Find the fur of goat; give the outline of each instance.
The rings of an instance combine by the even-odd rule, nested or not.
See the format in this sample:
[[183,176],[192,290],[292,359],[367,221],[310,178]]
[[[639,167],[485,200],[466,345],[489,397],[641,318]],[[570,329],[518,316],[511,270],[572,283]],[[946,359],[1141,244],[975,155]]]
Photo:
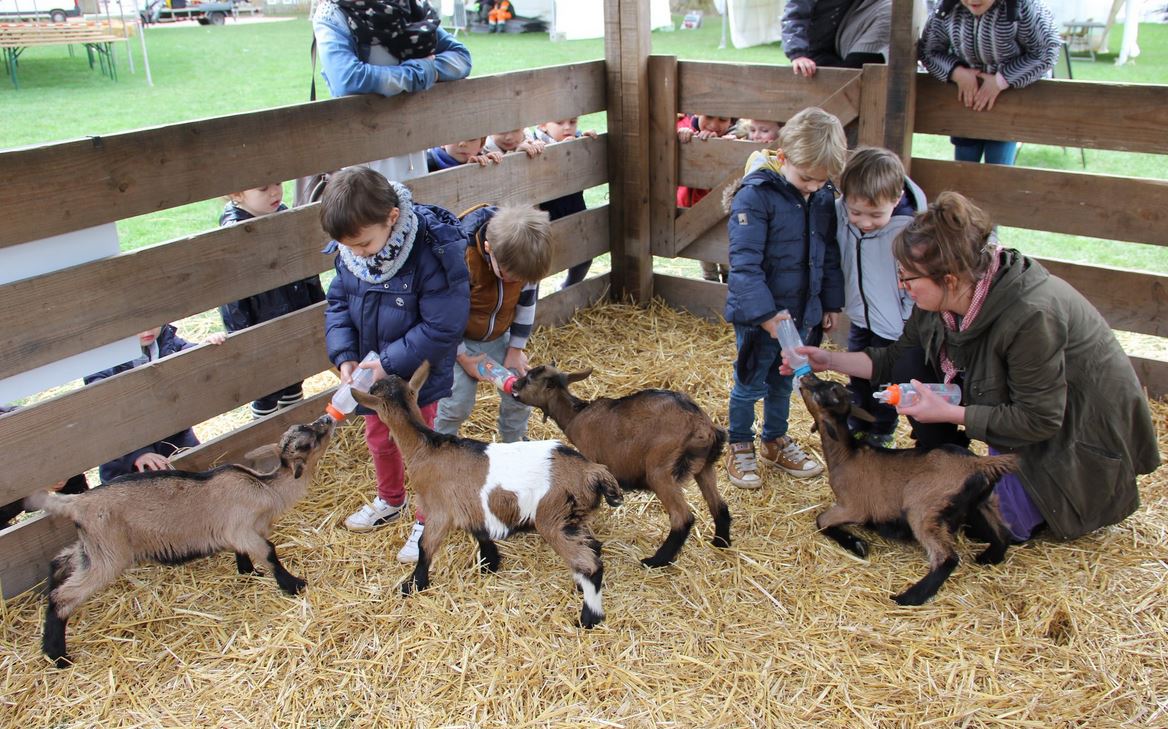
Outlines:
[[922,579],[891,599],[902,605],[920,605],[933,596],[959,563],[954,541],[957,530],[968,523],[974,535],[990,544],[976,559],[979,564],[996,564],[1004,560],[1009,542],[1008,532],[1002,521],[992,487],[1000,477],[1018,468],[1017,455],[978,457],[965,448],[952,445],[931,449],[883,449],[853,440],[847,428],[848,415],[871,421],[873,416],[851,404],[850,393],[841,384],[806,375],[800,380],[801,394],[821,436],[831,486],[837,501],[817,518],[817,526],[829,537],[859,557],[867,557],[867,543],[842,527],[848,524],[868,525],[886,534],[904,536],[908,531],[926,551],[930,570]]
[[65,641],[66,622],[83,602],[135,564],[148,561],[178,564],[226,550],[234,550],[239,573],[254,573],[256,563],[266,564],[282,591],[295,596],[307,583],[285,571],[269,538],[273,522],[305,494],[316,464],[332,436],[333,422],[325,416],[311,425],[293,425],[277,444],[254,451],[247,455],[260,469],[228,464],[204,472],[150,471],[124,476],[84,493],[70,496],[41,490],[26,499],[26,507],[70,519],[77,527],[78,541],[64,549],[52,562],[42,644],[45,654],[62,667],[68,664]]
[[728,436],[686,394],[670,390],[648,389],[617,399],[599,398],[590,402],[573,396],[567,386],[591,376],[592,369],[566,374],[549,365],[533,368],[512,386],[517,400],[541,409],[585,456],[608,467],[624,488],[647,488],[655,494],[670,519],[670,533],[654,554],[641,560],[649,568],[672,564],[692,529],[695,518],[684,496],[684,488],[691,478],[696,481],[713,519],[716,532],[711,542],[718,547],[730,547],[730,513],[716,486],[716,470]]

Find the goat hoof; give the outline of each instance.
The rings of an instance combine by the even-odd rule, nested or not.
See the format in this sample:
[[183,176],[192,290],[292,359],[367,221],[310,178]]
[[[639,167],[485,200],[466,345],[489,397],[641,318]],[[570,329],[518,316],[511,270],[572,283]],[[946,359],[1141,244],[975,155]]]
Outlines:
[[989,547],[975,557],[976,563],[983,565],[990,565],[999,564],[1003,562],[1005,558],[1005,550],[998,550],[993,547]]
[[480,560],[479,565],[481,572],[485,574],[493,574],[497,572],[500,566],[500,560],[492,560],[490,561]]
[[408,580],[400,584],[400,590],[403,597],[407,597],[414,592],[415,587],[412,580]]
[[65,669],[73,666],[72,660],[66,655],[60,655],[58,656],[49,656],[54,662],[55,667],[58,669]]
[[717,548],[727,548],[731,546],[730,539],[727,537],[725,538],[721,536],[715,536],[711,541],[712,545]]
[[665,567],[672,564],[672,560],[657,557],[655,556],[641,559],[640,561],[644,566],[655,569]]
[[289,578],[279,584],[280,588],[289,595],[294,596],[303,592],[307,585],[307,581],[293,576],[289,576]]
[[848,546],[849,551],[861,558],[867,558],[868,554],[868,548],[866,542],[859,539],[856,539],[853,543]]
[[604,615],[592,613],[590,611],[582,614],[579,623],[579,627],[590,630],[600,624],[604,621]]
[[891,599],[899,605],[904,606],[918,606],[923,604],[927,599],[927,597],[916,594],[910,589],[900,594],[891,596]]

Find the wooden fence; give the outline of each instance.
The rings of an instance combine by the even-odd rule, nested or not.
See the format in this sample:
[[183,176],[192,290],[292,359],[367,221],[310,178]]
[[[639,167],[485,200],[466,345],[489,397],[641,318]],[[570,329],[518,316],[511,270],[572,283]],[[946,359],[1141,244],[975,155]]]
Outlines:
[[[426,94],[390,98],[352,97],[0,153],[0,168],[22,184],[8,187],[0,201],[0,248],[206,199],[229,192],[488,133],[604,110],[606,102],[605,63],[598,61],[441,84]],[[333,260],[319,252],[326,242],[313,205],[0,286],[0,377],[9,376],[327,269]],[[40,488],[328,368],[323,339],[322,303],[236,334],[220,347],[202,346],[0,417],[0,503],[12,502]],[[555,144],[536,160],[513,154],[495,167],[464,166],[407,181],[417,199],[460,211],[480,202],[533,204],[608,182],[608,137]],[[0,586],[7,597],[42,580],[54,552],[72,537],[72,526],[39,516],[0,533]],[[291,422],[313,419],[322,409],[323,394],[274,417],[247,426],[189,452],[180,459],[182,467],[199,468],[236,457],[257,444],[271,441]],[[606,204],[553,222],[555,271],[609,252],[609,212]],[[558,323],[607,292],[607,274],[544,298],[538,310],[540,323]]]
[[[704,112],[784,121],[802,107],[822,105],[846,122],[859,117],[859,143],[878,144],[884,136],[886,68],[872,65],[861,71],[823,69],[811,80],[791,79],[790,68],[687,62],[657,55],[650,59],[652,248],[655,255],[728,263],[726,216],[722,209],[721,190],[740,175],[747,156],[761,145],[725,139],[677,145],[673,126],[677,111]],[[1001,96],[992,114],[975,114],[960,106],[951,87],[922,74],[916,76],[915,131],[924,133],[1006,139],[1043,144],[1168,154],[1168,86],[1127,85],[1048,80]],[[931,198],[947,189],[961,192],[986,209],[1001,225],[1168,246],[1168,181],[912,158],[911,174]],[[1039,258],[1049,270],[1070,282],[1098,308],[1114,329],[1168,338],[1168,276]],[[654,276],[654,292],[670,304],[704,316],[721,314],[725,299],[725,285],[658,274]],[[1168,393],[1168,362],[1133,356],[1136,372],[1152,394]],[[672,193],[678,184],[712,190],[701,202],[678,216]]]

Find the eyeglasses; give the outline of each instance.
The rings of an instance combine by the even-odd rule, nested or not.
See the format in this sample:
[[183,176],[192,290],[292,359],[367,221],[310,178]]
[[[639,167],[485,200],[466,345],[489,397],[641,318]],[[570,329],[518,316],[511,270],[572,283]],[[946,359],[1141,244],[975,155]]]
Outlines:
[[905,276],[903,271],[898,271],[898,276],[897,276],[899,284],[903,287],[905,285],[919,279],[928,277],[924,275],[909,276]]

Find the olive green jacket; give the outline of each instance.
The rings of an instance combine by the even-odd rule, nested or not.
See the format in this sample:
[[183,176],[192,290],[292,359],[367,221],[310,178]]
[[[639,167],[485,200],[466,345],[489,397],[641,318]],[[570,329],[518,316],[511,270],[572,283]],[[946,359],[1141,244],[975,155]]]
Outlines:
[[892,365],[907,346],[923,347],[929,364],[939,369],[941,344],[964,376],[965,428],[968,435],[1005,452],[1018,452],[1022,457],[1020,480],[1055,536],[1068,540],[1122,520],[1140,506],[1135,476],[1154,471],[1160,462],[1155,431],[1146,399],[1129,360],[1099,312],[1071,286],[1015,250],[1003,250],[1000,269],[974,325],[962,332],[947,331],[939,314],[915,308],[899,341],[887,348],[866,350],[874,363],[872,382],[888,382]]

